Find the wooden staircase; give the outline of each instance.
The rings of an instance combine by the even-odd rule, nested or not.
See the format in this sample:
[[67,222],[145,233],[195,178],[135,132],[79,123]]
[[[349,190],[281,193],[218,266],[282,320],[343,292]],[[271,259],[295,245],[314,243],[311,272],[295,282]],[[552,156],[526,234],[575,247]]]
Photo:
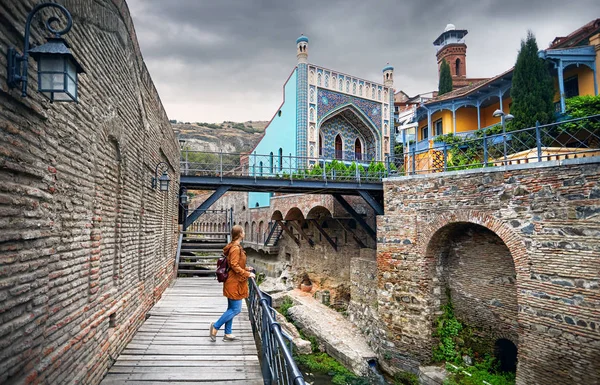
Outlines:
[[178,276],[184,275],[189,276],[201,276],[214,275],[216,268],[216,261],[221,256],[223,248],[227,245],[227,232],[213,232],[209,233],[203,232],[187,232],[182,232],[182,240],[180,250],[178,257]]

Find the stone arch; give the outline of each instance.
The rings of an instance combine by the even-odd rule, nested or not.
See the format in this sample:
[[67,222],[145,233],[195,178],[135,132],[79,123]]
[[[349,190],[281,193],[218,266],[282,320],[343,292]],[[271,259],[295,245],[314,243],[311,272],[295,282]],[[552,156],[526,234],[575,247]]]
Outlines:
[[[432,257],[431,256],[428,249],[431,241],[440,230],[448,225],[459,222],[476,224],[482,226],[495,233],[504,243],[508,248],[513,259],[517,276],[517,283],[521,282],[529,276],[530,272],[528,255],[523,240],[510,228],[503,222],[492,216],[479,211],[469,210],[457,211],[444,215],[439,215],[432,219],[428,217],[428,231],[419,233],[418,243],[421,249],[420,253],[428,258]],[[516,289],[521,289],[518,285]]]
[[330,210],[323,206],[316,206],[312,208],[311,208],[307,214],[306,215],[306,219],[313,219],[320,220],[330,218],[332,217]]
[[302,221],[305,219],[303,214],[301,210],[297,207],[291,207],[286,214],[284,219],[287,221],[288,220],[293,220]]
[[[484,329],[488,341],[506,338],[517,346],[522,340],[523,331],[518,326],[522,321],[522,317],[518,310],[519,303],[523,302],[519,294],[523,284],[529,277],[528,257],[525,245],[518,235],[503,222],[489,215],[475,211],[468,210],[424,219],[427,223],[427,231],[421,232],[417,242],[420,249],[420,254],[425,256],[424,263],[425,278],[429,286],[426,290],[430,296],[434,312],[441,304],[444,286],[450,288],[453,293],[453,303],[457,304],[456,314],[468,319],[468,323]],[[481,249],[486,250],[482,257],[485,261],[479,259],[479,254],[474,258],[468,258],[474,254],[479,253]],[[513,283],[507,273],[515,276]],[[509,260],[503,257],[504,253],[508,254]],[[476,272],[469,275],[469,269]],[[478,263],[483,269],[476,268]],[[454,297],[457,292],[459,299]],[[487,347],[493,349],[493,344]]]
[[256,222],[254,221],[253,220],[251,226],[251,230],[250,241],[253,242],[254,242],[256,237]]
[[274,221],[279,220],[283,220],[283,215],[280,210],[275,210],[277,211],[274,211],[271,217],[271,220]]

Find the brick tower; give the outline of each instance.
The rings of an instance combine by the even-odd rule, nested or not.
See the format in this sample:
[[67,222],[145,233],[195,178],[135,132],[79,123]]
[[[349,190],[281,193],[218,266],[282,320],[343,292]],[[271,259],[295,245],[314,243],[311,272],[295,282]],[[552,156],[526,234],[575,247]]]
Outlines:
[[441,67],[442,60],[446,60],[450,67],[454,88],[462,87],[468,84],[466,70],[466,54],[467,46],[464,41],[464,37],[469,32],[466,30],[457,30],[453,24],[448,24],[443,32],[433,43],[437,50],[438,75]]

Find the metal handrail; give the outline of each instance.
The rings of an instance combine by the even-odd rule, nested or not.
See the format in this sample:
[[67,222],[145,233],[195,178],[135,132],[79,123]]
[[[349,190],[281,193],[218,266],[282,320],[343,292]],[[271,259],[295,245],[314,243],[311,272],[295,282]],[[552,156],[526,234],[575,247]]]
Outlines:
[[271,297],[261,292],[254,278],[249,279],[250,294],[248,299],[250,318],[254,335],[259,338],[261,345],[261,366],[265,385],[277,384],[278,385],[305,385],[306,383],[302,374],[294,360],[291,351],[291,339],[283,332],[279,323],[275,321],[275,312],[272,307]]
[[436,137],[432,145],[420,150],[416,145],[407,146],[403,155],[386,158],[387,175],[398,175],[427,174],[447,171],[483,168],[493,166],[503,166],[534,162],[596,156],[600,156],[600,114],[589,116],[526,128],[491,134],[488,129],[468,133],[471,135],[444,135]]

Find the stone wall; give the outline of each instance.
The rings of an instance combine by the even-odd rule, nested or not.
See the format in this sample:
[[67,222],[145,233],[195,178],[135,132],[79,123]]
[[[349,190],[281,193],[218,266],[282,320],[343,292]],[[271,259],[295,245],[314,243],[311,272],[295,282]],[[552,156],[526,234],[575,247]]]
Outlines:
[[[98,383],[142,322],[147,312],[159,298],[172,279],[177,228],[178,144],[141,56],[127,5],[121,0],[61,0],[73,16],[73,29],[65,37],[86,72],[79,77],[79,103],[49,103],[37,90],[36,62],[30,58],[28,98],[22,98],[18,89],[8,89],[6,82],[6,48],[12,46],[22,53],[25,21],[28,13],[39,2],[28,0],[0,0],[0,232],[0,383],[12,384],[31,383]],[[151,189],[149,182],[159,161],[167,161],[172,182],[168,194]],[[42,44],[47,33],[40,26],[53,11],[43,10],[33,19],[31,44]]]
[[[384,187],[386,215],[378,217],[378,312],[386,330],[371,340],[381,358],[388,357],[391,366],[405,368],[428,362],[431,358],[433,324],[439,309],[439,276],[436,271],[445,241],[448,250],[458,243],[472,248],[466,257],[474,259],[472,267],[464,266],[465,274],[458,274],[459,282],[465,284],[461,308],[467,305],[470,297],[473,304],[485,306],[493,314],[505,314],[508,326],[512,321],[513,303],[506,310],[490,297],[477,290],[474,282],[480,279],[497,286],[508,285],[500,294],[507,295],[511,289],[509,263],[505,261],[506,251],[494,236],[489,235],[480,246],[473,244],[480,235],[447,232],[448,238],[442,243],[438,236],[453,226],[471,224],[484,227],[497,236],[508,249],[515,269],[516,285],[518,352],[517,384],[600,383],[600,275],[600,251],[597,241],[600,235],[600,158],[589,158],[497,168],[398,178],[386,181]],[[480,271],[475,264],[483,265],[483,260],[490,261],[490,267]],[[497,274],[498,282],[490,281],[489,274]],[[498,243],[492,250],[487,247],[490,243]],[[468,270],[472,271],[472,277],[466,277]]]

